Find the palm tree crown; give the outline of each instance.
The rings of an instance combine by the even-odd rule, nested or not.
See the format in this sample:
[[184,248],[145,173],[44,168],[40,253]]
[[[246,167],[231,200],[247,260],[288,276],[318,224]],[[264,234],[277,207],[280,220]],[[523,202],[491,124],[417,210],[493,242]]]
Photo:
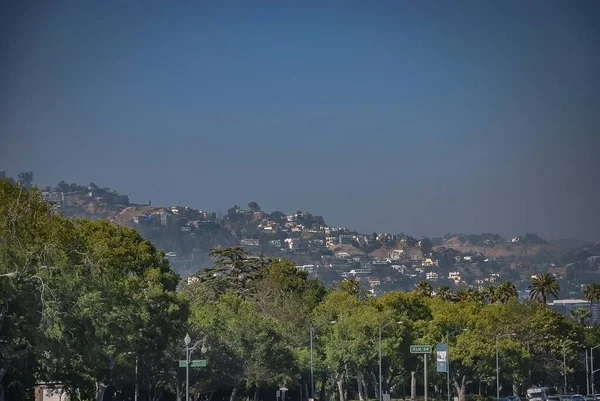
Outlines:
[[555,276],[549,273],[544,273],[537,276],[533,277],[531,283],[529,287],[529,291],[531,299],[539,301],[545,305],[549,296],[554,296],[552,297],[557,298],[560,291],[560,285],[558,281]]
[[595,283],[590,283],[592,284],[586,284],[583,289],[583,293],[584,297],[590,304],[590,313],[594,302],[596,302],[600,300],[600,285]]
[[416,288],[416,292],[423,296],[429,297],[432,295],[433,289],[430,283],[426,281],[421,281],[417,284]]

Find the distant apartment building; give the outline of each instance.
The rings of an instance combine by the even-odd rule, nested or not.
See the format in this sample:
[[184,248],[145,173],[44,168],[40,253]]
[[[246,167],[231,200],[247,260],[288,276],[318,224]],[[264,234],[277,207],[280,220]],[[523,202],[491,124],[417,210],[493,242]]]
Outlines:
[[6,179],[6,171],[2,170],[0,170],[0,180],[5,179]]

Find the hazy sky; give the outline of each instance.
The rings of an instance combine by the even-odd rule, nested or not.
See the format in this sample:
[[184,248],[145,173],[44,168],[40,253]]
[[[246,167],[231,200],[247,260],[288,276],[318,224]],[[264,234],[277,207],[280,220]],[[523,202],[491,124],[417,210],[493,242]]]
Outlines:
[[86,184],[92,181],[130,195],[131,201],[186,205],[216,212],[254,199],[266,210],[294,211],[300,209],[323,215],[330,224],[366,231],[406,232],[431,236],[451,232],[496,232],[506,236],[534,232],[546,238],[600,239],[600,1],[594,1],[315,1],[55,1],[6,1],[0,3],[0,169],[15,177],[22,170],[34,170],[38,185],[55,184],[61,180]]

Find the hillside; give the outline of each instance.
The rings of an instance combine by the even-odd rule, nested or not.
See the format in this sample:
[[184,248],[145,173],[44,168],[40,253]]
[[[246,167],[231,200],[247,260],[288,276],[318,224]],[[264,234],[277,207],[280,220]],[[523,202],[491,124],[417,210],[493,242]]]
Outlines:
[[483,234],[481,235],[457,235],[443,241],[441,245],[435,248],[451,248],[465,254],[474,254],[482,255],[487,258],[497,260],[516,261],[524,263],[542,263],[555,261],[565,253],[565,250],[554,245],[544,240],[533,234],[527,234],[523,237],[515,237],[509,241],[505,240],[499,236],[491,234]]
[[548,242],[531,233],[507,240],[496,234],[448,234],[444,238],[418,239],[402,234],[363,234],[342,228],[337,229],[328,226],[323,217],[300,211],[289,214],[263,211],[256,202],[250,202],[247,208],[234,205],[223,215],[182,206],[161,207],[149,205],[132,204],[127,196],[105,187],[101,187],[92,182],[88,185],[68,184],[62,181],[53,188],[47,186],[42,195],[68,217],[98,219],[106,219],[116,224],[135,228],[142,235],[170,255],[172,262],[191,261],[195,264],[210,264],[207,254],[214,247],[243,246],[253,253],[263,253],[268,256],[285,257],[299,264],[319,263],[328,258],[337,258],[347,254],[353,257],[402,261],[418,261],[427,258],[438,261],[440,266],[451,267],[464,256],[472,256],[484,260],[526,264],[555,263],[567,264],[581,261],[600,252],[600,246],[577,240],[560,240]]

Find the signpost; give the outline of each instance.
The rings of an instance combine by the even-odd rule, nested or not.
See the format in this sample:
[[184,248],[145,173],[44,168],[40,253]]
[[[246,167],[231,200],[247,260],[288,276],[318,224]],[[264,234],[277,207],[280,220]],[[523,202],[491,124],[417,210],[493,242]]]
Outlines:
[[[207,360],[191,360],[189,364],[190,369],[191,368],[195,368],[206,367],[207,365]],[[187,361],[185,360],[179,360],[179,368],[183,368],[187,366]]]
[[424,401],[428,401],[428,392],[427,369],[427,354],[430,354],[432,351],[432,345],[410,345],[410,353],[419,354],[423,354],[424,360]]
[[445,344],[439,344],[437,345],[436,346],[436,351],[437,361],[436,359],[437,372],[446,373],[448,370],[447,349],[447,345]]
[[410,348],[410,353],[425,354],[432,353],[432,346],[430,345],[411,345]]

